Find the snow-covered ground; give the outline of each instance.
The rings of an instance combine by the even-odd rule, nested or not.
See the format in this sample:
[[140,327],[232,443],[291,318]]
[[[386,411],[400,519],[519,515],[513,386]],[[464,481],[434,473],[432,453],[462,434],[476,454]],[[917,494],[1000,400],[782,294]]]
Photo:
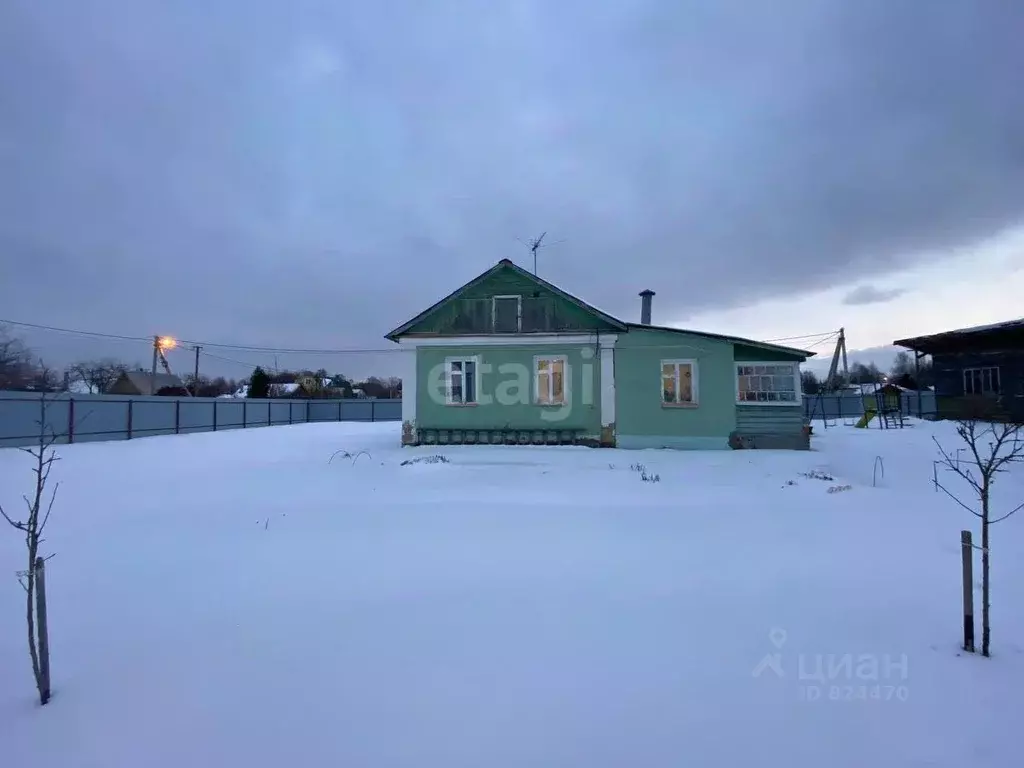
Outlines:
[[[1017,766],[1022,758],[1017,729],[1024,703],[1024,513],[993,528],[993,651],[990,660],[960,652],[960,531],[977,521],[932,487],[933,434],[955,448],[952,425],[919,423],[903,431],[832,429],[814,438],[815,452],[632,452],[567,448],[457,447],[441,449],[449,463],[400,465],[433,449],[398,449],[397,424],[316,424],[61,447],[55,475],[62,483],[45,547],[56,554],[48,569],[54,699],[45,707],[35,706],[23,626],[23,593],[13,574],[23,567],[20,535],[0,528],[0,764],[12,768],[279,768],[283,766],[386,768],[806,767]],[[31,480],[24,453],[0,449],[0,502],[14,510]],[[999,504],[1024,501],[1024,472],[1018,469],[998,479]],[[661,480],[647,483],[631,466],[639,462]],[[334,451],[369,452],[351,461]],[[815,469],[833,480],[804,477]]]

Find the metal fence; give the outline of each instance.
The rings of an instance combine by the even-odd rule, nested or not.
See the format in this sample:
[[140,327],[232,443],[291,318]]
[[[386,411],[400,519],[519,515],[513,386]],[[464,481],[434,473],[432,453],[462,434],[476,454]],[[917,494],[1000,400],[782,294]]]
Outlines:
[[[813,395],[804,395],[803,402],[805,418],[809,420],[818,419],[840,420],[845,419],[859,419],[864,413],[864,396],[858,393],[847,394]],[[901,410],[904,416],[934,419],[937,414],[935,393],[931,390],[921,392],[905,392],[901,394]]]
[[401,400],[341,399],[247,399],[140,396],[41,394],[26,392],[0,392],[0,447],[26,446],[39,441],[41,421],[48,436],[56,434],[58,443],[70,443],[130,439],[143,437],[315,422],[356,422],[399,421],[401,417]]

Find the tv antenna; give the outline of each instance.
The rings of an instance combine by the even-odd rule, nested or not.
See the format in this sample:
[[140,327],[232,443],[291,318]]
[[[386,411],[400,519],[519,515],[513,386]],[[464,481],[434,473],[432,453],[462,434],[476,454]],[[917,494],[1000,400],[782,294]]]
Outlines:
[[540,236],[533,239],[528,242],[525,242],[517,238],[518,240],[529,248],[533,257],[533,274],[537,276],[537,251],[544,247],[549,247],[566,241],[563,240],[558,241],[545,245],[541,245],[547,233],[545,230]]

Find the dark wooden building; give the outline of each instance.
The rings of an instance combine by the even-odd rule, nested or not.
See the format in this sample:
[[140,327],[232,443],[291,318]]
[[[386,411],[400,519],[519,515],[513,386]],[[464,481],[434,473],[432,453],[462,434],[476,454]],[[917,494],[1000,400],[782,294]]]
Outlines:
[[1024,422],[1024,318],[1007,322],[950,331],[933,335],[895,340],[894,344],[914,351],[916,362],[926,355],[931,357],[935,388],[937,416],[941,418],[988,417]]

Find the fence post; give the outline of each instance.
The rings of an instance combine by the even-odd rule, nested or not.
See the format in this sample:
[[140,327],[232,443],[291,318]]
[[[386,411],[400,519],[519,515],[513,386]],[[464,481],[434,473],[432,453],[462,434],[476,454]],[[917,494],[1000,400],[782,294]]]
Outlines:
[[970,530],[963,530],[961,534],[963,582],[963,628],[964,640],[963,647],[966,652],[975,652],[974,633],[973,578],[973,551],[972,536]]
[[37,557],[34,564],[35,574],[37,634],[40,678],[39,682],[40,704],[46,704],[50,698],[50,673],[47,611],[45,577],[45,560],[41,557]]
[[375,423],[375,401],[371,399],[370,403],[371,409],[371,417],[370,421]]
[[305,406],[305,422],[308,423],[310,422],[310,402],[311,401],[307,400]]
[[213,423],[212,425],[213,429],[212,431],[216,432],[218,427],[217,418],[218,418],[217,407],[217,402],[215,399],[213,402],[213,420],[212,418]]
[[243,428],[247,428],[247,401],[243,398]]
[[180,410],[181,400],[175,400],[175,434],[180,434]]
[[267,405],[267,426],[272,426],[272,401],[268,398]]
[[74,398],[69,398],[69,405],[68,428],[67,432],[68,436],[68,443],[74,443],[74,424],[75,402]]
[[342,403],[340,399],[338,401],[338,412],[337,421],[341,422],[342,420]]
[[130,399],[126,402],[128,403],[127,412],[127,439],[132,439],[133,423],[133,401],[134,400]]
[[289,401],[289,415],[288,422],[290,426],[293,422],[293,415],[292,417],[293,405],[294,403],[291,401]]

